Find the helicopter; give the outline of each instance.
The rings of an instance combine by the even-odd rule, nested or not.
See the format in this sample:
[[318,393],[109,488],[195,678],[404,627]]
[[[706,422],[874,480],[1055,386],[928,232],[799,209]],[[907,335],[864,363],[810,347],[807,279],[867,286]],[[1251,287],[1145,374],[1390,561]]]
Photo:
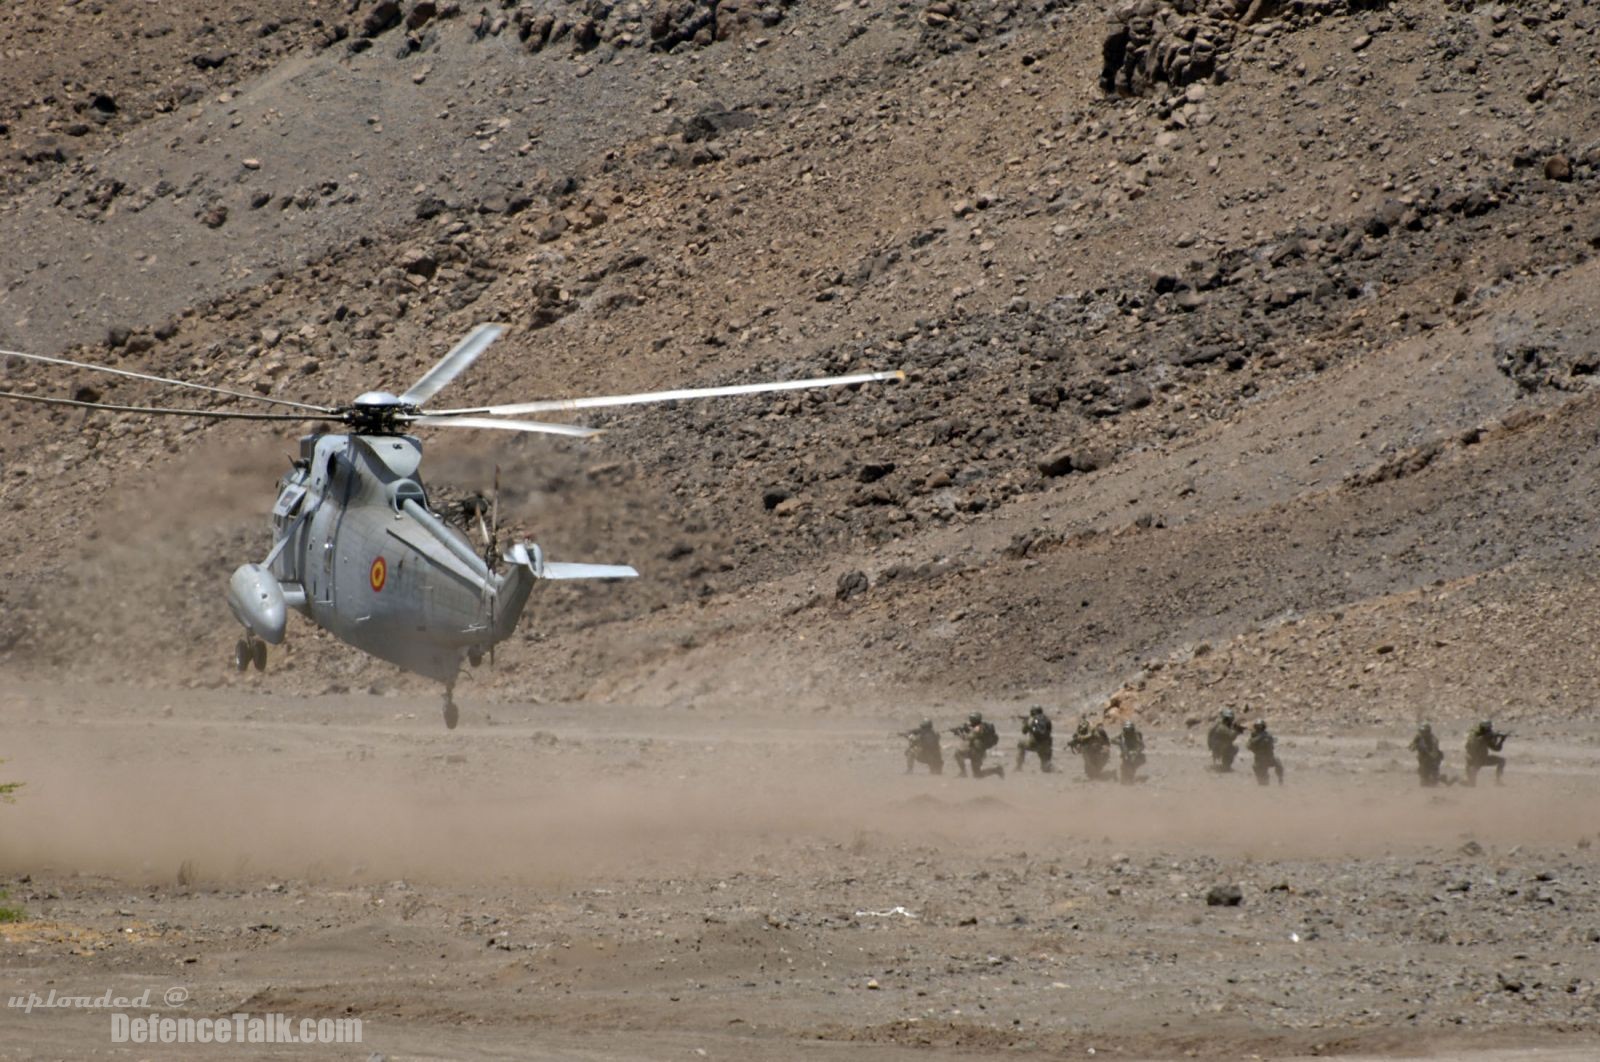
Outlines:
[[278,407],[293,411],[183,408],[107,404],[99,401],[0,391],[0,398],[113,412],[258,421],[319,421],[342,425],[346,431],[314,431],[302,437],[271,509],[272,547],[261,561],[242,564],[231,574],[224,599],[244,631],[235,646],[233,665],[240,671],[267,667],[267,646],[284,642],[291,608],[341,641],[370,655],[444,685],[444,726],[454,730],[460,718],[453,692],[464,660],[475,666],[513,633],[534,587],[543,580],[624,579],[639,575],[632,566],[548,560],[537,543],[518,541],[501,551],[498,530],[498,472],[492,500],[470,507],[483,541],[481,550],[431,506],[419,472],[424,451],[413,427],[485,429],[584,438],[600,433],[597,428],[522,419],[528,415],[903,380],[898,371],[433,410],[425,405],[480,356],[504,331],[499,325],[481,324],[404,392],[366,391],[345,405],[319,405],[48,356],[0,350],[0,356],[98,372]]

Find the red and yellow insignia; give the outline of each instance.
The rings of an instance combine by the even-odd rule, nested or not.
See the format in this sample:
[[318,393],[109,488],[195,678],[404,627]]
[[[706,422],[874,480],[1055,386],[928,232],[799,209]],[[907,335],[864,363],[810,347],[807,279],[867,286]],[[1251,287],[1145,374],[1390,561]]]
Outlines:
[[370,584],[373,592],[381,592],[386,583],[387,573],[387,565],[384,557],[380,556],[373,561],[370,571]]

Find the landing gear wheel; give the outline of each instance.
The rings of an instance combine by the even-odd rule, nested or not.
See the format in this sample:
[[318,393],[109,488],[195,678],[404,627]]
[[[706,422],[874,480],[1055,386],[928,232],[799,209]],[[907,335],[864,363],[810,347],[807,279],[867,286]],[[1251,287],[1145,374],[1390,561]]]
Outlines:
[[246,671],[254,659],[254,652],[250,642],[246,639],[240,638],[236,644],[234,662],[237,671],[241,673]]
[[252,648],[252,662],[255,668],[259,672],[264,672],[267,661],[267,644],[263,641],[254,641]]
[[448,702],[444,708],[444,722],[448,730],[456,729],[459,719],[459,708],[452,702]]

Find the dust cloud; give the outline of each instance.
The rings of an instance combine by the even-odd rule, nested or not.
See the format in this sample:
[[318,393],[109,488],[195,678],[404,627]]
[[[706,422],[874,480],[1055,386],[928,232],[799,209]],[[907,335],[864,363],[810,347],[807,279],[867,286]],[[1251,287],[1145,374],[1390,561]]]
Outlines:
[[143,882],[221,882],[289,878],[328,882],[409,879],[447,883],[557,883],[648,868],[652,875],[729,873],[771,858],[793,860],[810,846],[840,846],[859,851],[917,847],[1057,859],[1100,858],[1112,852],[1208,854],[1221,858],[1358,857],[1457,846],[1470,837],[1485,845],[1569,843],[1600,816],[1600,794],[1557,775],[1524,775],[1509,787],[1421,791],[1405,773],[1363,778],[1291,763],[1289,787],[1259,789],[1248,776],[1212,776],[1187,749],[1152,756],[1149,783],[1130,788],[1079,781],[1072,769],[983,781],[901,774],[897,747],[864,745],[856,732],[794,731],[696,721],[691,730],[640,740],[654,725],[648,710],[608,718],[605,728],[566,727],[561,738],[535,728],[503,727],[445,735],[429,724],[328,726],[296,719],[268,725],[247,720],[261,706],[210,695],[216,718],[161,717],[146,704],[119,711],[116,697],[67,709],[89,719],[64,719],[57,704],[33,725],[7,728],[5,777],[27,782],[18,804],[0,810],[0,872],[78,872]]

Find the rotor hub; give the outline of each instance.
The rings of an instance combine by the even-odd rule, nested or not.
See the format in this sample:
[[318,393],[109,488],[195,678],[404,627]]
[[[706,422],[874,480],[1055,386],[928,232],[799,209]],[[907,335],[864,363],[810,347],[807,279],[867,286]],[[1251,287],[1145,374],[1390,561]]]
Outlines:
[[369,391],[357,396],[353,403],[343,411],[347,421],[358,433],[373,434],[396,434],[402,432],[404,423],[418,411],[416,407],[404,402],[393,393],[382,391]]

